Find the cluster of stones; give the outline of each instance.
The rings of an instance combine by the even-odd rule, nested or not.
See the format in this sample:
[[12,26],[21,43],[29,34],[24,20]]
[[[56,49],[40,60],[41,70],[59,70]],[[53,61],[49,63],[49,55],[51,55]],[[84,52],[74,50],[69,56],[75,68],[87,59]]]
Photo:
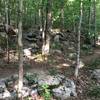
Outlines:
[[[48,85],[49,89],[50,87],[50,90],[54,97],[59,98],[63,100],[66,100],[68,97],[73,96],[77,96],[76,89],[76,87],[73,81],[74,80],[69,79],[64,76],[59,74],[55,76],[47,75],[44,77],[34,74],[30,73],[28,73],[24,75],[24,81],[23,83],[24,85],[22,89],[22,93],[23,97],[26,97],[34,95],[39,95],[40,90],[41,91],[38,87],[39,87],[45,84]],[[17,96],[18,82],[18,75],[14,75],[8,78],[2,79],[0,81],[0,99],[9,100],[17,100]]]

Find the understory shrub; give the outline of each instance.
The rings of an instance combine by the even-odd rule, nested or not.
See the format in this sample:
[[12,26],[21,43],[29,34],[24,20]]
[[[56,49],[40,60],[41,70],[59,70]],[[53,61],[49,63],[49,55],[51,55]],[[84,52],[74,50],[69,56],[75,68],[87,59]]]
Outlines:
[[49,86],[46,84],[44,84],[39,87],[41,91],[40,95],[44,97],[45,99],[46,100],[51,100],[52,95],[50,91]]

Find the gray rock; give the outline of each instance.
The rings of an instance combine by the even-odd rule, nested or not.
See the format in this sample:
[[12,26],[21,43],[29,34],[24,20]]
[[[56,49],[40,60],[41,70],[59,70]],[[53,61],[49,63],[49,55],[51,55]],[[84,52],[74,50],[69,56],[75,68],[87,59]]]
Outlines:
[[31,48],[27,48],[23,50],[24,54],[24,56],[28,57],[31,56]]
[[59,42],[59,40],[60,36],[58,35],[57,34],[54,38],[54,42]]
[[32,84],[37,83],[37,74],[35,73],[27,73],[23,76],[28,80],[28,84],[34,85]]
[[18,79],[18,74],[15,74],[11,76],[11,79],[16,80]]
[[46,84],[50,86],[52,86],[59,85],[62,80],[63,80],[64,76],[58,75],[54,76],[48,75],[47,76],[39,78],[38,81],[38,83],[40,86]]
[[0,80],[0,93],[4,92],[6,88],[6,86],[4,81]]
[[0,93],[0,99],[8,100],[12,100],[8,98],[12,97],[11,96],[10,92],[6,89],[3,93]]
[[77,96],[76,89],[76,87],[73,81],[69,79],[65,79],[63,84],[59,86],[59,87],[52,90],[55,97],[60,98],[62,100],[66,100],[68,97],[73,96]]
[[38,95],[37,89],[35,89],[31,91],[31,94],[30,94],[33,100],[38,100],[36,99]]
[[17,98],[18,96],[16,91],[12,91],[14,92],[11,92],[11,97],[9,97],[10,99],[8,100],[19,100]]
[[37,89],[33,89],[32,91],[31,89],[30,95],[38,94],[38,90]]
[[92,78],[94,78],[98,80],[100,83],[100,69],[95,69],[92,74]]
[[54,53],[62,54],[62,52],[63,51],[59,50],[56,49],[51,52]]
[[29,96],[31,89],[27,87],[23,87],[21,91],[21,92],[23,96],[24,97],[25,97]]
[[25,37],[26,40],[31,41],[37,41],[36,38],[32,37],[31,38],[27,37]]
[[23,80],[23,84],[27,86],[28,85],[28,81],[25,77]]

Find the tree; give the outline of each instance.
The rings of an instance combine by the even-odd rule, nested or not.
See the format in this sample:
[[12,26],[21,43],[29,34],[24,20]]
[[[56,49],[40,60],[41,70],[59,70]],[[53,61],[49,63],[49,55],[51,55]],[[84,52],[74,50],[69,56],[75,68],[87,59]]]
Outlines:
[[96,44],[96,0],[93,0],[93,16],[94,28],[94,37],[93,35],[94,41],[93,45],[95,48]]
[[[9,12],[9,8],[8,7],[9,1],[5,1],[5,22],[6,24],[5,25],[6,33],[8,33],[8,27],[10,23]],[[6,34],[7,38],[7,56],[8,60],[7,58],[7,63],[9,63],[9,58],[10,60],[9,55],[9,36],[7,35]]]
[[76,65],[77,63],[75,71],[75,75],[76,79],[78,76],[80,65],[80,43],[81,29],[82,24],[83,10],[83,0],[81,0],[80,5],[80,19],[78,29],[78,39],[77,43],[78,41],[77,46],[77,60]]
[[18,39],[19,53],[19,78],[18,89],[18,93],[21,93],[21,90],[23,86],[23,49],[22,36],[22,18],[23,4],[23,0],[19,0],[19,17],[18,30]]
[[52,4],[52,0],[47,0],[46,9],[46,21],[45,30],[43,38],[43,42],[42,51],[42,55],[48,55],[50,50],[50,36],[52,24],[52,16],[51,12]]
[[64,1],[61,1],[61,32],[65,31],[64,30]]

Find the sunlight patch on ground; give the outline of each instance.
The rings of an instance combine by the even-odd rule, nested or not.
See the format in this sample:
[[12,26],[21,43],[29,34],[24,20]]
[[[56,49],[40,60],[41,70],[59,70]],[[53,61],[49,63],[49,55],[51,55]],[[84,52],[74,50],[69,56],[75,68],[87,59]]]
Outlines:
[[71,65],[67,63],[64,63],[60,64],[55,67],[60,68],[66,67],[67,68],[71,66]]

